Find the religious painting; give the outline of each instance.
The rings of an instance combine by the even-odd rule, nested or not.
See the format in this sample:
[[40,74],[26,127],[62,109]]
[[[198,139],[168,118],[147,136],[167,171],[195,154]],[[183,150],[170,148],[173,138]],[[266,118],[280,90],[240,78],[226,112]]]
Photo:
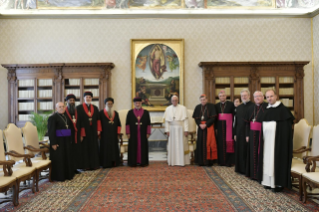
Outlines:
[[144,108],[150,111],[164,111],[166,107],[170,105],[170,100],[171,96],[176,95],[179,97],[179,103],[184,105],[184,93],[183,89],[184,85],[184,39],[162,39],[158,40],[152,39],[145,40],[137,39],[131,39],[131,52],[132,74],[132,97],[140,97],[142,100],[143,109]]
[[[105,1],[103,0],[37,0],[38,9],[101,9],[105,8]],[[110,0],[108,1],[113,1],[115,2],[117,0]],[[109,0],[105,0],[107,1]]]
[[129,2],[129,8],[132,9],[169,9],[184,8],[184,1],[182,0],[128,0]]
[[207,2],[207,8],[239,8],[237,9],[249,8],[253,9],[256,8],[275,8],[276,6],[276,0],[248,0],[250,1],[244,0],[206,0]]
[[185,0],[185,8],[195,9],[198,8],[205,8],[205,4],[204,0]]

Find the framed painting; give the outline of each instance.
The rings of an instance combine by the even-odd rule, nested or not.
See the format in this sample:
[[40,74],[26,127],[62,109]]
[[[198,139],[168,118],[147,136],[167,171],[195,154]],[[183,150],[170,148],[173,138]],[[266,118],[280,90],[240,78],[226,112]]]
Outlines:
[[150,111],[164,111],[166,107],[170,105],[170,99],[172,95],[177,95],[179,98],[179,103],[184,105],[184,39],[132,39],[131,42],[132,88],[132,97],[142,97],[142,107]]
[[129,0],[128,3],[130,9],[173,9],[184,8],[184,1],[182,0]]
[[235,9],[233,8],[240,9],[271,9],[276,7],[276,0],[249,0],[251,1],[243,0],[205,0],[207,1],[206,4],[208,9],[213,9],[220,8],[218,9],[225,8],[230,8]]
[[105,1],[101,0],[37,0],[37,3],[38,9],[84,9],[101,9],[105,8]]

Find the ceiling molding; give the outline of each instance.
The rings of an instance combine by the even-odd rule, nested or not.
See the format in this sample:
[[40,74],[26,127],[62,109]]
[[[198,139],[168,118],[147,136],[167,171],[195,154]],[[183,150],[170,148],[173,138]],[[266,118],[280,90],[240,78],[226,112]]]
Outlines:
[[124,10],[119,9],[89,10],[12,10],[2,10],[0,13],[0,19],[203,19],[232,18],[311,18],[319,14],[319,7],[306,9],[264,9],[230,9],[232,8],[224,9],[181,9],[145,10],[128,9]]

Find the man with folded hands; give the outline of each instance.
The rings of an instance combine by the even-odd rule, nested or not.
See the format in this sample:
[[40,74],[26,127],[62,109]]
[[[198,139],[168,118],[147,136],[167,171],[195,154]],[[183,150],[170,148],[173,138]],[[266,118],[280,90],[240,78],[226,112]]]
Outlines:
[[72,144],[71,130],[70,127],[73,123],[65,116],[65,106],[63,102],[58,102],[56,105],[56,112],[48,118],[48,131],[50,142],[50,158],[52,166],[51,179],[54,181],[62,181],[69,180],[73,179],[74,175],[74,161],[72,157],[72,152],[71,148]]

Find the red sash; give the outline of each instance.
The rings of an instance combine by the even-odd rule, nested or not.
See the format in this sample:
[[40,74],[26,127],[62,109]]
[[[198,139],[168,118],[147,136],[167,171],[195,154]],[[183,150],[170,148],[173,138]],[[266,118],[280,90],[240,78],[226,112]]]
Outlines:
[[[73,124],[75,132],[75,143],[77,143],[77,132],[78,130],[76,126],[76,123],[74,123],[72,118],[68,110],[68,108],[66,108],[66,111],[67,115]],[[75,118],[77,122],[77,112],[75,109]]]
[[[87,106],[84,102],[83,104],[83,108],[88,117],[92,120],[92,117],[94,113],[94,108],[92,104],[90,104],[91,117],[90,115],[89,115]],[[92,125],[92,121],[90,121],[90,125]]]

